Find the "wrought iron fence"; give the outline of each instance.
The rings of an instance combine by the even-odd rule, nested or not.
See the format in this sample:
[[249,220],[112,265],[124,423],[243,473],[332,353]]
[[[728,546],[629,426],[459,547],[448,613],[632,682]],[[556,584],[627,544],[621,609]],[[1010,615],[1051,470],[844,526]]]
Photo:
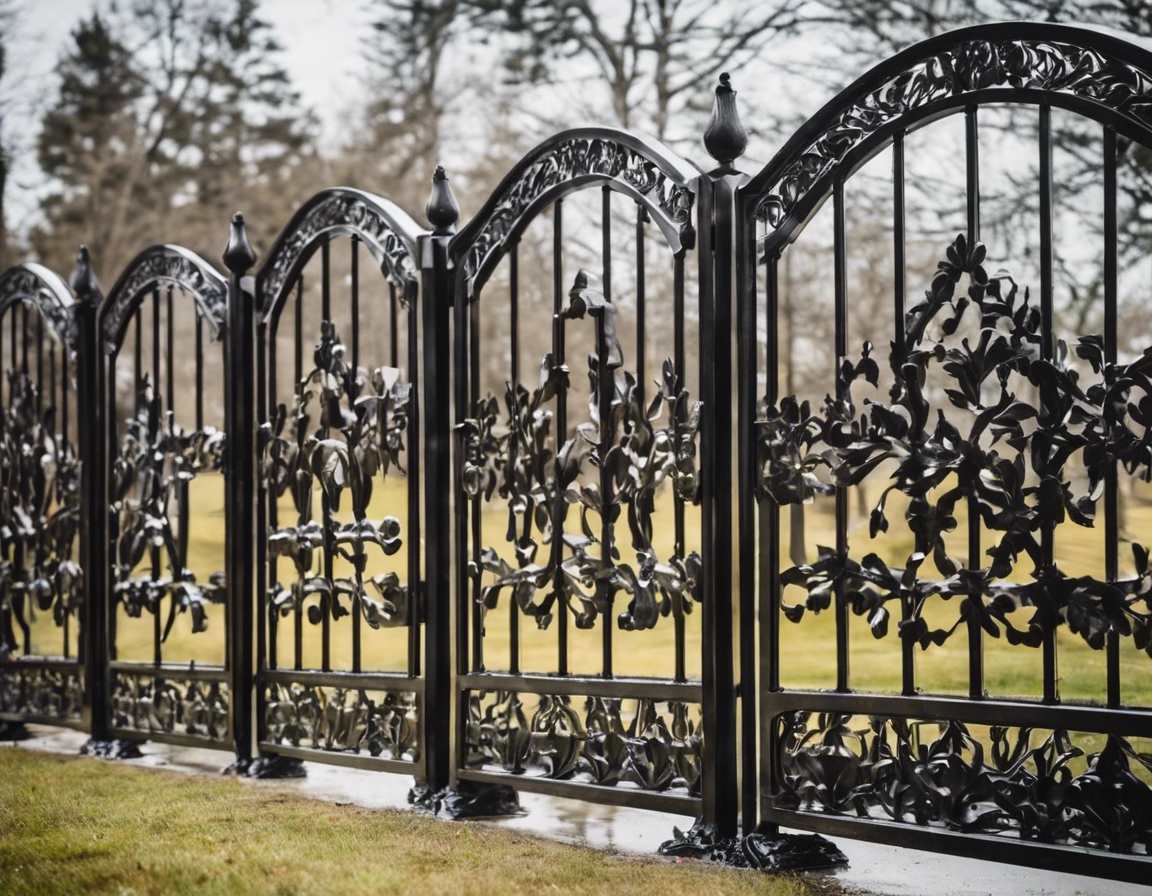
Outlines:
[[[131,757],[144,739],[224,749],[247,775],[302,775],[304,759],[415,776],[414,801],[458,815],[511,811],[519,789],[700,817],[669,850],[779,868],[837,860],[830,848],[779,836],[777,825],[1127,878],[1146,876],[1152,835],[1152,712],[1126,700],[1120,643],[1149,648],[1147,551],[1137,543],[1135,574],[1120,576],[1119,476],[1148,475],[1148,358],[1120,359],[1117,334],[1117,159],[1120,139],[1151,146],[1152,55],[1124,37],[1070,26],[1002,24],[943,35],[886,60],[823,109],[753,178],[736,169],[747,142],[725,74],[703,142],[716,164],[707,174],[657,143],[606,127],[563,131],[529,152],[464,228],[443,169],[435,171],[425,230],[388,200],[347,188],[323,191],[302,206],[259,266],[237,214],[223,258],[227,276],[179,246],[146,249],[103,297],[84,249],[70,286],[35,264],[0,277],[0,358],[5,374],[0,478],[0,721],[11,738],[29,721],[83,728],[97,754]],[[1100,381],[1084,386],[1054,336],[1052,109],[1098,121],[1104,144],[1104,333],[1072,347]],[[995,103],[1039,107],[1040,295],[1035,303],[1006,275],[989,275],[980,234],[980,110]],[[923,302],[907,300],[904,137],[952,112],[965,116],[968,229],[948,245]],[[881,379],[883,350],[850,347],[845,185],[863,163],[892,147],[893,306],[888,399],[852,393]],[[833,346],[826,401],[816,407],[780,390],[779,269],[810,218],[832,198]],[[832,690],[781,687],[781,651],[795,622],[824,610],[834,615]],[[849,661],[852,616],[900,642],[900,694],[854,691]],[[987,694],[983,639],[998,636],[1043,656],[1043,694],[1035,702]],[[849,522],[849,490],[867,481],[904,497],[903,524],[883,500],[870,516],[870,535],[905,524],[914,548],[898,564],[861,548]],[[810,562],[789,564],[781,549],[780,507],[824,495],[833,502],[835,543]],[[1057,661],[1062,627],[1106,654],[1107,698],[1098,706],[1061,701]],[[1089,525],[1103,500],[1104,575],[1071,577],[1056,567],[1052,535],[1060,520]],[[924,694],[915,655],[966,637],[967,695]],[[938,598],[960,607],[952,628],[933,629],[924,608]],[[524,357],[524,332],[551,333],[544,358]],[[1084,494],[1072,490],[1065,469],[1075,454],[1089,471]],[[945,534],[966,517],[966,556],[951,556]],[[944,391],[923,386],[939,370],[951,381]]]

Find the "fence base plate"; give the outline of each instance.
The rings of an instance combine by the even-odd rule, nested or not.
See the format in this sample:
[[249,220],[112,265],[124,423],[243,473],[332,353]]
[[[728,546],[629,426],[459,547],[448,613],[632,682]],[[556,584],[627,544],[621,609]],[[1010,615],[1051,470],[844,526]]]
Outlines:
[[88,740],[81,748],[81,754],[112,760],[119,760],[140,758],[142,754],[137,743],[133,741],[122,739],[98,740],[93,738]]
[[712,826],[699,820],[687,833],[674,828],[674,837],[660,845],[658,852],[665,856],[689,858],[719,863],[733,867],[751,868],[771,872],[793,872],[830,869],[847,866],[849,860],[832,842],[817,834],[769,834],[757,832],[743,837],[718,838]]
[[257,757],[237,760],[222,770],[222,774],[230,774],[257,779],[273,779],[302,778],[308,775],[302,760],[279,755],[264,755]]
[[0,721],[0,742],[10,742],[26,740],[33,736],[22,722],[12,721]]
[[434,791],[426,783],[418,782],[410,791],[408,797],[409,803],[419,809],[453,820],[481,818],[506,817],[526,814],[524,809],[520,806],[517,792],[511,786],[484,784],[462,780],[455,788],[444,788]]

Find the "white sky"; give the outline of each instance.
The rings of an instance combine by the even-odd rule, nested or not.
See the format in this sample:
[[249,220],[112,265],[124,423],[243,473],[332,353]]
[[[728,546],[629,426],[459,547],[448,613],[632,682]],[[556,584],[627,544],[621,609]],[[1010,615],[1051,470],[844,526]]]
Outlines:
[[[260,15],[271,24],[284,49],[281,59],[302,96],[303,102],[320,116],[325,137],[330,139],[341,112],[349,110],[357,81],[357,69],[361,64],[359,40],[368,34],[369,15],[361,0],[261,0]],[[91,12],[94,0],[23,0],[19,28],[12,51],[11,69],[17,89],[16,107],[8,120],[21,151],[9,190],[11,222],[18,231],[26,227],[37,206],[36,191],[42,180],[31,155],[38,123],[38,110],[47,91],[52,88],[52,72],[76,22]]]

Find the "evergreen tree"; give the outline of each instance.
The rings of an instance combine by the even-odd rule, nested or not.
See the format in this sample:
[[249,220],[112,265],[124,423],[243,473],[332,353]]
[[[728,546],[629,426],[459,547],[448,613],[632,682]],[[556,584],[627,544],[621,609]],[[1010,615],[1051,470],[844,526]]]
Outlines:
[[312,152],[311,119],[300,111],[299,98],[277,58],[281,48],[259,13],[256,0],[138,0],[127,7],[94,14],[75,28],[70,45],[59,62],[60,93],[44,117],[38,155],[41,167],[56,186],[44,205],[46,224],[34,234],[34,244],[46,260],[65,267],[78,242],[88,242],[105,276],[116,273],[138,250],[171,234],[206,257],[214,257],[231,210],[246,211],[255,240],[266,246],[303,196],[286,187],[294,173]]

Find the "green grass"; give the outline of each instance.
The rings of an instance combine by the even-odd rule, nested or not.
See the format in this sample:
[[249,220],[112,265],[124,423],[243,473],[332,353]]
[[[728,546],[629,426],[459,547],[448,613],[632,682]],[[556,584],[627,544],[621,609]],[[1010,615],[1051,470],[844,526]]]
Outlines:
[[563,892],[572,896],[651,892],[679,896],[713,893],[773,896],[835,891],[829,882],[766,875],[661,859],[622,857],[536,838],[483,823],[452,823],[410,812],[369,810],[308,799],[263,785],[6,748],[0,750],[0,894],[198,894],[310,894],[470,894]]
[[[807,614],[799,625],[781,620],[781,670],[784,687],[834,687],[835,628],[832,613]],[[901,685],[900,645],[892,624],[887,638],[874,639],[863,618],[852,617],[850,628],[851,683],[856,690],[897,693]],[[985,638],[985,670],[987,691],[994,696],[1038,697],[1041,693],[1041,651],[1009,645],[1002,639]],[[194,484],[191,566],[201,577],[223,566],[223,487],[219,476],[202,476]],[[673,625],[665,618],[650,632],[614,631],[614,670],[617,675],[670,677],[673,670]],[[1081,639],[1062,628],[1059,637],[1060,692],[1064,700],[1102,702],[1105,696],[1105,652],[1090,649]],[[961,629],[942,646],[916,651],[917,682],[924,692],[962,695],[968,692],[967,636]],[[871,551],[900,566],[912,548],[912,537],[903,525],[899,495],[889,501],[890,532],[875,540],[868,539],[867,518],[852,505],[850,541],[856,557]],[[163,651],[166,660],[204,664],[223,662],[223,612],[214,607],[208,632],[192,636],[188,619],[179,619]],[[1085,529],[1067,524],[1057,529],[1056,560],[1068,574],[1103,574],[1103,528]],[[400,670],[406,668],[405,629],[369,630],[365,625],[363,639],[365,669]],[[524,671],[554,671],[558,651],[555,622],[548,630],[538,631],[530,618],[520,616],[521,658]],[[1152,661],[1125,642],[1122,647],[1123,699],[1130,705],[1152,705]],[[1122,493],[1123,536],[1145,543],[1152,541],[1152,487],[1140,484],[1135,494]],[[485,663],[492,671],[509,668],[510,611],[506,594],[500,607],[486,617]],[[588,632],[568,626],[572,672],[596,675],[601,672],[601,634],[599,626]],[[152,619],[130,620],[120,610],[118,642],[121,659],[151,659]],[[806,551],[814,558],[817,545],[834,543],[832,501],[823,500],[806,508]],[[369,515],[375,520],[389,513],[404,521],[405,481],[392,479],[375,490]],[[511,559],[504,537],[508,516],[497,500],[483,514],[483,539]],[[657,508],[654,542],[659,555],[668,556],[672,549],[671,499],[666,489]],[[334,667],[347,667],[351,655],[350,624],[346,616],[332,624]],[[700,615],[698,607],[686,624],[688,676],[700,675]],[[933,627],[949,627],[956,618],[959,602],[933,598],[924,613]],[[304,665],[320,665],[318,627],[305,625]],[[957,558],[966,557],[966,520],[960,507],[957,530],[950,536],[949,551]],[[291,619],[280,624],[280,662],[291,664]],[[699,509],[689,508],[686,521],[690,549],[699,549]],[[391,568],[407,576],[405,550],[392,557],[379,559],[371,571]],[[59,638],[50,620],[42,619],[36,628],[45,646]],[[787,510],[782,510],[782,559],[789,564]],[[1121,545],[1121,574],[1131,562],[1129,548]],[[281,506],[281,520],[294,516],[289,501]],[[794,588],[784,595],[789,603],[804,599]],[[1025,559],[1015,574],[1024,581],[1029,573]],[[1031,611],[1021,611],[1016,623],[1024,625]],[[337,575],[350,573],[337,561]],[[624,560],[635,562],[625,544]]]

